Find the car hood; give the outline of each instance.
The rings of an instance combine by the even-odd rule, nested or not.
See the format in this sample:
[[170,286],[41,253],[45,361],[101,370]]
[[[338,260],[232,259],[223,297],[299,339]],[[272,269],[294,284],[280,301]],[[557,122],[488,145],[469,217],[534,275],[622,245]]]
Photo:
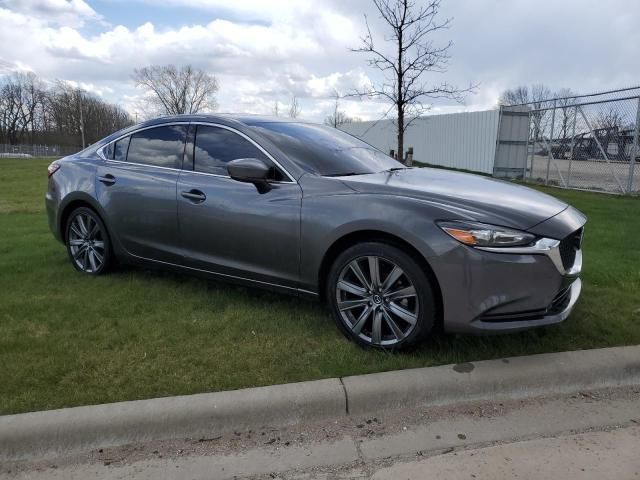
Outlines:
[[348,186],[361,193],[384,194],[417,198],[449,211],[458,219],[466,219],[497,224],[526,230],[559,213],[568,208],[567,204],[553,197],[523,186],[478,175],[433,168],[412,168],[398,171],[342,177],[338,177]]

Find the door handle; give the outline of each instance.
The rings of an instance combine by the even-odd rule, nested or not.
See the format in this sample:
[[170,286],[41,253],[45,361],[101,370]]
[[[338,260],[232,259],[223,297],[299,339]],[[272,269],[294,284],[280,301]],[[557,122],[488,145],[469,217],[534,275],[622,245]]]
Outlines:
[[114,176],[110,174],[106,174],[106,175],[98,177],[98,181],[106,185],[112,185],[116,183],[116,180]]
[[206,195],[202,192],[199,190],[193,189],[189,191],[183,191],[181,192],[181,196],[193,202],[194,203],[201,203],[205,201],[206,199]]

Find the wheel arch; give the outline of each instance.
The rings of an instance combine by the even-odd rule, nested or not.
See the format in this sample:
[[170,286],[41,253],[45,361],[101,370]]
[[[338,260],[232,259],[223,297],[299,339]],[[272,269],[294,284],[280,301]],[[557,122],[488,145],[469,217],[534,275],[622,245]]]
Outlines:
[[111,231],[105,217],[104,212],[94,198],[87,194],[79,192],[78,194],[68,196],[59,209],[58,222],[58,229],[60,237],[66,245],[66,224],[69,216],[76,208],[83,207],[89,208],[96,213],[107,228],[107,233],[113,245]]
[[425,273],[433,286],[436,300],[436,319],[435,326],[439,328],[442,327],[443,317],[443,299],[440,284],[430,264],[418,250],[418,249],[404,239],[393,234],[387,232],[376,230],[357,230],[344,235],[334,241],[325,253],[322,259],[318,273],[318,292],[322,302],[326,302],[326,283],[329,271],[333,263],[340,253],[354,245],[366,242],[379,242],[394,246],[403,250],[416,260],[418,264]]

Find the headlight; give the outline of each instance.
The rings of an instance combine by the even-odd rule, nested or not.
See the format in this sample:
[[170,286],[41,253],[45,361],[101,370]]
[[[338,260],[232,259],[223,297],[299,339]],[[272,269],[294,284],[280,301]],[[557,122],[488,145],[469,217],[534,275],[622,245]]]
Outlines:
[[537,238],[533,235],[525,232],[487,224],[458,221],[441,221],[436,223],[441,229],[455,239],[467,245],[482,247],[496,247],[523,246],[531,243]]

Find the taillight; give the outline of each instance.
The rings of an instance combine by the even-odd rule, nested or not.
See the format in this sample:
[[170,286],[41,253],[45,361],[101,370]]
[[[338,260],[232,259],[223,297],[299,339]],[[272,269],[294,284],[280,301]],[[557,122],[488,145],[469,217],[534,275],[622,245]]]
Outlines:
[[54,162],[49,165],[47,171],[48,169],[48,178],[50,178],[53,174],[59,170],[60,166],[60,164]]

